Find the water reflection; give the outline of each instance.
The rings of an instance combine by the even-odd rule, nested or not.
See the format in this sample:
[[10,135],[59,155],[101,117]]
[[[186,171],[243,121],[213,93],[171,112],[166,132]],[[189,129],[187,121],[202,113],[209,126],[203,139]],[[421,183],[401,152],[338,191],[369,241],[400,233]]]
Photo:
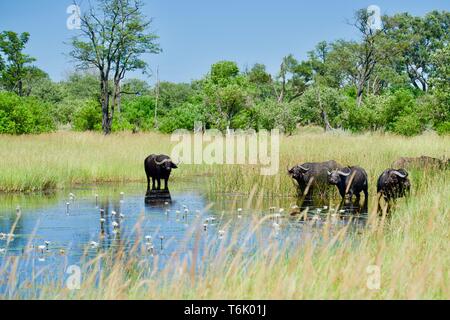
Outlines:
[[160,207],[171,203],[172,201],[171,195],[169,190],[148,190],[145,196],[145,204],[155,207]]
[[[8,243],[0,238],[0,248],[6,249],[4,253],[0,253],[0,262],[4,263],[6,257],[23,257],[25,265],[24,277],[36,267],[62,268],[97,255],[98,252],[128,252],[136,245],[142,246],[142,253],[147,259],[157,255],[159,267],[164,267],[170,256],[188,254],[201,240],[200,248],[220,239],[225,244],[228,234],[232,234],[249,242],[249,250],[255,250],[266,242],[256,237],[248,239],[248,232],[252,223],[268,215],[274,216],[262,225],[261,236],[273,237],[278,241],[296,246],[302,241],[301,237],[306,233],[314,232],[314,228],[321,227],[329,214],[333,215],[337,227],[349,222],[348,216],[355,212],[364,212],[364,209],[357,209],[352,206],[333,204],[322,198],[300,201],[294,197],[262,197],[249,200],[246,194],[226,194],[209,197],[200,191],[193,191],[190,186],[170,192],[160,191],[142,200],[142,191],[139,185],[105,187],[87,186],[72,190],[71,194],[59,193],[49,198],[4,197],[0,200],[3,204],[0,208],[0,233],[14,233],[14,239]],[[307,209],[308,217],[303,221],[295,217],[291,217],[293,207],[299,212]],[[16,205],[21,205],[21,217],[17,219]],[[198,259],[201,259],[202,249],[198,253]]]

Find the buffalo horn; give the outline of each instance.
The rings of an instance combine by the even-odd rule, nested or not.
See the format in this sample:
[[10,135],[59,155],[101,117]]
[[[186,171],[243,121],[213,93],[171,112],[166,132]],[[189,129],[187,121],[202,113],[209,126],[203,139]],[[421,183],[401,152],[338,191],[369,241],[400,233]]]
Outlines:
[[393,173],[401,178],[404,178],[408,176],[408,174],[403,174],[396,170],[394,170]]

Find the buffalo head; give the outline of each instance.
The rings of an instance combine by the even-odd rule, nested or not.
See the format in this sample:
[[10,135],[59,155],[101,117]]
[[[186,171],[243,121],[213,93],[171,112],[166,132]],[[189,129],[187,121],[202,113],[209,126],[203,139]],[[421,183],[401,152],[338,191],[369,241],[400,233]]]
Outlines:
[[311,169],[300,165],[297,165],[290,169],[288,167],[288,174],[294,179],[298,181],[303,180],[303,176]]
[[156,165],[170,172],[173,169],[177,169],[178,167],[178,165],[173,162],[170,158],[167,158],[160,161],[154,160]]
[[327,171],[328,177],[328,182],[333,185],[337,185],[341,183],[342,179],[344,179],[350,175],[351,174],[351,170],[350,168],[346,168],[342,170],[336,169],[331,171]]

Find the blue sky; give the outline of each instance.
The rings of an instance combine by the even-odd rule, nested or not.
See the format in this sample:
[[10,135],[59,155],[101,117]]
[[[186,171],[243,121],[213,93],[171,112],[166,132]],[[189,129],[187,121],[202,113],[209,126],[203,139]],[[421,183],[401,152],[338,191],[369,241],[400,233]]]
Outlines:
[[[163,53],[145,57],[154,71],[159,66],[161,80],[184,82],[200,78],[208,71],[211,64],[220,60],[232,60],[237,62],[242,69],[255,63],[264,63],[273,75],[277,72],[282,57],[291,53],[301,60],[320,40],[332,41],[340,38],[353,39],[357,36],[354,30],[346,21],[351,19],[355,10],[378,4],[383,14],[393,14],[399,12],[408,12],[415,15],[422,15],[432,10],[450,10],[450,0],[370,0],[344,0],[336,1],[316,0],[312,1],[292,0],[229,0],[225,1],[203,0],[144,0],[146,4],[145,11],[147,15],[154,18],[153,28],[159,36]],[[65,12],[73,0],[20,0],[10,1],[0,0],[0,30],[27,31],[32,35],[26,51],[37,59],[36,65],[44,70],[55,80],[62,80],[74,69],[66,54],[70,47],[65,44],[75,32],[67,29],[66,22],[69,15]],[[139,74],[132,74],[153,83],[155,79],[146,77]],[[84,6],[90,1],[83,0]]]

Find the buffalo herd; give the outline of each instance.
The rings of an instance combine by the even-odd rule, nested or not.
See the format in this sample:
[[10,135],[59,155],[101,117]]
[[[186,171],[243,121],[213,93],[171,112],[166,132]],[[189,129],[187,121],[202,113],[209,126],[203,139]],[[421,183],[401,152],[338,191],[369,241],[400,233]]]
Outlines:
[[[288,169],[288,173],[291,178],[297,182],[299,194],[305,201],[310,202],[313,198],[313,192],[318,189],[322,196],[327,190],[330,185],[336,186],[342,198],[342,203],[345,204],[351,203],[354,195],[359,206],[361,193],[364,193],[364,207],[367,211],[368,191],[368,176],[366,172],[363,168],[356,166],[350,166],[344,167],[335,161],[332,160],[324,162],[310,162],[301,164]],[[385,200],[387,211],[390,211],[390,204],[398,198],[404,197],[409,194],[411,187],[411,183],[409,179],[409,175],[405,168],[415,167],[424,168],[431,168],[444,169],[449,167],[449,160],[442,160],[425,156],[415,158],[409,158],[403,157],[392,163],[392,167],[382,172],[377,181],[378,207],[378,211],[381,212],[380,198]]]
[[[363,208],[367,209],[368,193],[368,176],[365,170],[358,166],[349,166],[345,167],[333,160],[323,162],[310,162],[301,164],[288,169],[288,173],[291,178],[297,182],[299,195],[304,201],[312,201],[314,193],[318,192],[322,195],[326,194],[329,186],[336,186],[342,199],[343,204],[352,203],[353,196],[355,196],[355,201],[359,206],[361,193],[364,193],[364,204]],[[449,160],[442,160],[425,156],[415,158],[411,158],[403,157],[392,163],[391,167],[382,172],[377,181],[378,207],[379,212],[381,208],[380,199],[384,199],[387,205],[387,211],[390,207],[390,203],[399,198],[407,196],[410,191],[411,185],[406,168],[414,167],[427,168],[435,168],[444,169],[449,167]],[[168,182],[172,169],[178,168],[177,164],[173,162],[169,156],[152,154],[145,159],[144,166],[147,178],[147,192],[146,196],[150,197],[153,194],[169,193],[168,188]],[[164,190],[161,191],[161,180],[164,180]],[[152,179],[152,185],[150,189],[150,179]]]

